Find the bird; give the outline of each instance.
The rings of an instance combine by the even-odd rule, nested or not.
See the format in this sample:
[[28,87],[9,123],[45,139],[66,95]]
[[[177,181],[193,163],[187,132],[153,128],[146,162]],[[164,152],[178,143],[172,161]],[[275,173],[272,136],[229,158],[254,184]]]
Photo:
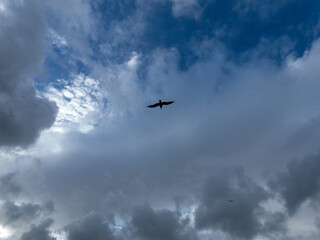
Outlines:
[[160,106],[160,109],[162,109],[162,106],[165,105],[169,105],[173,103],[174,103],[174,101],[164,102],[163,103],[160,99],[159,102],[155,104],[147,106],[147,107],[152,108],[154,108]]
[[235,202],[232,200],[231,200],[227,200],[231,203]]

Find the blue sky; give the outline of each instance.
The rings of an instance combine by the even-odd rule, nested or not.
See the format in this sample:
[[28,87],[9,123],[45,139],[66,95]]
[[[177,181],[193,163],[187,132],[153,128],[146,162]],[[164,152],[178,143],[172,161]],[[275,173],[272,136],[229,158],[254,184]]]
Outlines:
[[[110,61],[114,63],[121,63],[130,58],[132,51],[140,52],[146,59],[152,51],[158,48],[163,48],[167,49],[174,48],[180,53],[179,66],[180,70],[186,70],[198,61],[205,57],[195,46],[199,45],[205,41],[212,41],[224,48],[231,61],[241,62],[250,60],[253,51],[263,44],[268,45],[260,47],[259,54],[264,58],[268,58],[281,64],[290,53],[297,57],[301,57],[311,46],[313,42],[319,35],[317,27],[318,23],[318,13],[320,7],[318,1],[308,1],[274,1],[258,4],[254,1],[198,1],[193,9],[179,10],[183,13],[177,17],[173,12],[174,2],[164,1],[137,2],[133,1],[96,1],[90,3],[95,31],[93,35],[84,36],[83,40],[89,44],[92,59],[106,65]],[[70,61],[70,54],[74,49],[70,49],[66,52],[53,46],[54,51],[63,63]],[[55,14],[49,14],[53,27],[59,29],[59,25],[65,24]],[[126,31],[120,35],[113,33],[115,25],[123,27]],[[48,68],[59,64],[56,60],[52,61],[52,57],[48,57]],[[107,44],[113,49],[108,54],[100,49]],[[192,11],[199,12],[198,16],[194,16]],[[63,69],[57,69],[56,72],[64,72]]]
[[[319,124],[320,95],[319,68],[320,49],[319,32],[320,2],[312,0],[301,1],[293,0],[274,1],[240,0],[68,0],[0,0],[0,121],[0,240],[27,240],[31,239],[52,240],[120,240],[124,239],[145,240],[199,240],[318,239],[320,235],[319,202],[320,191]],[[145,107],[159,101],[176,101],[171,105],[153,109]]]

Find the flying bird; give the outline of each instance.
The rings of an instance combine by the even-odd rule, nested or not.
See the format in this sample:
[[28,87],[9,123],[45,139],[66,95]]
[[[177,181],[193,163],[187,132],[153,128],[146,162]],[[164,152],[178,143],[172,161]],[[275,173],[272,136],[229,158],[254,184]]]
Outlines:
[[154,108],[160,106],[161,110],[162,108],[162,106],[165,105],[169,105],[173,103],[174,103],[174,101],[164,102],[163,103],[160,99],[159,102],[155,104],[147,106],[147,107],[152,108]]
[[231,200],[227,200],[231,203],[235,202],[232,200]]

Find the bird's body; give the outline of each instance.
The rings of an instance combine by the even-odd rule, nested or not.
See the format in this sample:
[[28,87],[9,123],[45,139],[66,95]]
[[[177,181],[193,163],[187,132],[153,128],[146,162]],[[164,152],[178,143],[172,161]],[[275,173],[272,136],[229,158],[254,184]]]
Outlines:
[[152,108],[158,107],[159,106],[160,108],[161,110],[163,105],[168,105],[174,103],[174,101],[164,102],[163,103],[160,99],[159,102],[155,104],[147,106],[147,107]]

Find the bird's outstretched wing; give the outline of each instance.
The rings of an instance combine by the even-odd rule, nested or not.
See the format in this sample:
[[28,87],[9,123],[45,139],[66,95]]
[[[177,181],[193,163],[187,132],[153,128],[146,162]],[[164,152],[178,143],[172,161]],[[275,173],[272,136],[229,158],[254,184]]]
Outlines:
[[171,101],[167,102],[162,102],[163,105],[168,105],[174,103],[174,101]]
[[155,104],[146,106],[150,108],[154,108],[160,105],[159,104],[159,103],[157,103]]

